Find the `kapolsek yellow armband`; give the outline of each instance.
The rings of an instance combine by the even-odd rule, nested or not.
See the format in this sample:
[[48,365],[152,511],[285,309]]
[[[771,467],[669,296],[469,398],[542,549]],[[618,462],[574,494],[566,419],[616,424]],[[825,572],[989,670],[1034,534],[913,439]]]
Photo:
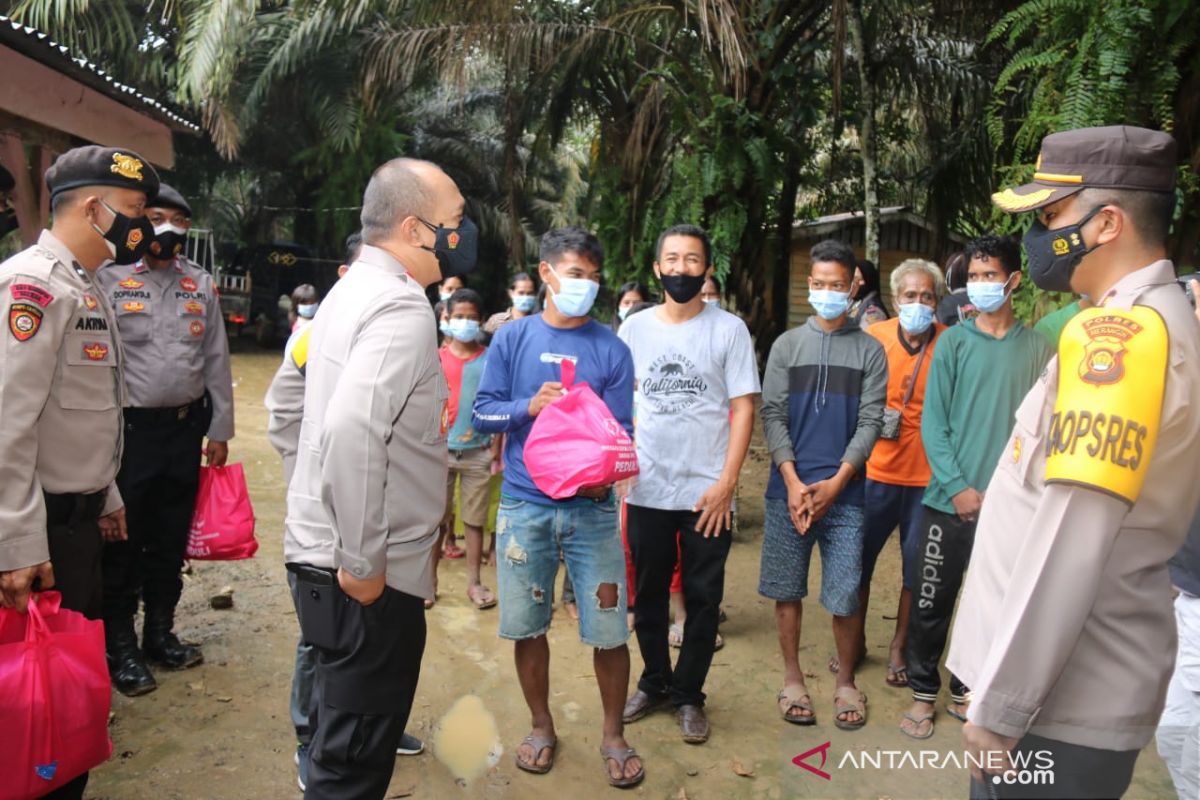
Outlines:
[[303,328],[297,336],[292,348],[291,355],[294,364],[301,374],[305,374],[308,357],[309,339],[312,328],[311,322]]
[[1046,482],[1072,483],[1103,491],[1132,504],[1138,499],[1158,436],[1168,360],[1169,339],[1165,324],[1156,311],[1143,305],[1128,309],[1091,308],[1076,315],[1064,330],[1059,343],[1059,386],[1047,449]]

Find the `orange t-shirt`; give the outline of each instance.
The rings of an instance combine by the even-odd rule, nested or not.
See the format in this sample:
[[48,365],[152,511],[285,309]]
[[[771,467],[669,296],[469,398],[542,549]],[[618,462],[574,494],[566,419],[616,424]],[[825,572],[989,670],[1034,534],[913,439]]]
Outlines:
[[[895,485],[921,487],[926,486],[931,478],[931,471],[927,461],[921,437],[921,418],[926,384],[937,339],[946,327],[934,321],[935,337],[927,346],[915,387],[907,405],[903,407],[899,436],[896,440],[879,439],[867,463],[867,477],[872,480]],[[907,343],[902,337],[898,317],[876,323],[867,328],[867,332],[883,345],[888,363],[889,375],[886,404],[890,408],[901,409],[905,393],[920,355],[920,350],[910,351]]]

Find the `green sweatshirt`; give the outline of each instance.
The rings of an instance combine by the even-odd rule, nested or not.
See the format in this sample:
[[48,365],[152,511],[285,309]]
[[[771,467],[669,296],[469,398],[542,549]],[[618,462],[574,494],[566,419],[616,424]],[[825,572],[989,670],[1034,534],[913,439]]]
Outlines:
[[922,419],[922,437],[933,476],[922,501],[925,505],[945,513],[955,513],[951,497],[970,487],[984,493],[1014,424],[1016,411],[1054,352],[1044,337],[1018,321],[1001,340],[980,331],[972,319],[951,328],[940,335],[928,376]]

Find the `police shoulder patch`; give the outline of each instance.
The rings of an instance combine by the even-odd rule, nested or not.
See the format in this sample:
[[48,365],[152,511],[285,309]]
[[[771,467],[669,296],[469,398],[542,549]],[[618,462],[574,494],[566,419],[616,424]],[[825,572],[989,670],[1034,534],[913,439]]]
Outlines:
[[1165,323],[1156,311],[1143,305],[1127,309],[1092,308],[1078,313],[1064,329],[1059,344],[1059,387],[1047,445],[1046,483],[1069,483],[1097,489],[1133,504],[1140,494],[1158,436],[1168,363],[1169,339]]
[[27,341],[35,336],[40,327],[43,316],[43,312],[41,308],[33,304],[25,302],[13,302],[9,308],[9,326],[11,334],[19,341]]

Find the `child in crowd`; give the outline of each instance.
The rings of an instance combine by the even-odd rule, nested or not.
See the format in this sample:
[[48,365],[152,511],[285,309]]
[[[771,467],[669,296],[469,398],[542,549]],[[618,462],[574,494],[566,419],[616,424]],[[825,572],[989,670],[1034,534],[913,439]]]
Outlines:
[[312,284],[300,284],[291,294],[291,307],[289,315],[291,326],[291,332],[295,332],[312,320],[319,304],[317,291]]

